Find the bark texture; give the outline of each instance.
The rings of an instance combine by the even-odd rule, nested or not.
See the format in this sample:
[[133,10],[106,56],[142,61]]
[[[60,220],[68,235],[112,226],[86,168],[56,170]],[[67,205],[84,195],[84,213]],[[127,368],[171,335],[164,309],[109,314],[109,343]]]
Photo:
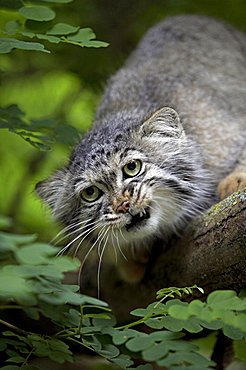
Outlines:
[[[156,245],[152,252],[145,277],[140,283],[130,284],[122,281],[117,272],[117,266],[106,265],[104,261],[100,276],[100,299],[107,301],[120,322],[129,319],[129,312],[136,307],[144,307],[155,299],[156,291],[161,288],[173,286],[182,287],[196,284],[205,290],[205,296],[215,289],[231,289],[239,291],[246,286],[246,189],[233,194],[213,207],[201,217],[193,222],[187,229],[182,238],[176,238],[171,240],[168,246]],[[98,265],[96,263],[83,278],[81,282],[82,292],[97,297],[97,283],[96,278]]]

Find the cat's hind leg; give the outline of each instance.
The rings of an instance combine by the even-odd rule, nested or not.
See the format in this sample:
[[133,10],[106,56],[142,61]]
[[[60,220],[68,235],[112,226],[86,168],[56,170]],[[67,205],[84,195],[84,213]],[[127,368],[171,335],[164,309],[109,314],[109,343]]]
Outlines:
[[219,183],[218,190],[218,194],[220,199],[223,199],[227,197],[233,193],[246,187],[246,144],[240,156],[235,167],[234,171]]

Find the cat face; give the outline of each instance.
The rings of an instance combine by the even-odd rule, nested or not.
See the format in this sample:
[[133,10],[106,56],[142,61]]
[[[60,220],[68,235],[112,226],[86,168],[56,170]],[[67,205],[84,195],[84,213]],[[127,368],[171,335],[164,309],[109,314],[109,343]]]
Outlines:
[[175,230],[186,220],[203,208],[196,198],[207,189],[200,189],[198,183],[203,175],[200,171],[199,163],[193,163],[186,137],[176,112],[170,108],[162,108],[141,125],[134,129],[130,125],[125,132],[118,128],[113,130],[108,126],[91,133],[81,141],[71,157],[70,164],[65,168],[57,172],[53,177],[40,183],[37,188],[38,193],[51,207],[55,216],[67,225],[66,229],[71,235],[73,241],[77,241],[81,244],[87,241],[104,249],[108,243],[118,250],[130,246],[138,246],[147,245],[152,240],[165,235]]
[[114,153],[107,161],[108,165],[98,169],[97,173],[89,170],[84,172],[85,180],[77,182],[74,188],[75,194],[81,205],[81,218],[94,220],[98,223],[98,227],[91,235],[98,234],[98,232],[105,229],[105,233],[109,230],[108,235],[110,239],[114,238],[119,241],[121,246],[129,244],[155,235],[155,238],[162,228],[164,222],[166,226],[176,218],[180,208],[174,194],[169,188],[163,184],[162,177],[162,170],[157,166],[151,162],[147,155],[137,150],[129,149],[131,150]]

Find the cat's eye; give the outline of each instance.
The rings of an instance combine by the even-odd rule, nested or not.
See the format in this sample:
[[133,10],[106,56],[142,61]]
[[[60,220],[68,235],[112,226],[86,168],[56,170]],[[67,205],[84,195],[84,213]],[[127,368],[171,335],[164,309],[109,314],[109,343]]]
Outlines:
[[85,201],[89,202],[93,202],[100,198],[101,194],[102,196],[102,192],[98,187],[94,186],[91,186],[87,188],[86,188],[81,192],[81,196]]
[[141,170],[142,164],[140,160],[133,160],[129,162],[123,167],[123,170],[124,174],[128,177],[133,177],[139,174],[140,170]]

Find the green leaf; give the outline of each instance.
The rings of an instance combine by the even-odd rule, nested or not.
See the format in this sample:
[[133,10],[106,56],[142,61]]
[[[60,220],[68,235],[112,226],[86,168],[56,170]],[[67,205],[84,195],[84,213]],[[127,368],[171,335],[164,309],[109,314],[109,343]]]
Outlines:
[[18,246],[24,244],[29,243],[35,240],[36,239],[36,235],[26,235],[10,234],[2,232],[0,232],[0,253],[4,253],[16,250]]
[[[25,358],[24,358],[20,356],[11,356],[11,358],[7,360],[7,362],[22,363],[26,362],[25,361]],[[6,352],[8,352],[7,350]]]
[[26,142],[27,141],[30,144],[37,149],[39,149],[41,151],[50,151],[51,149],[50,147],[41,143],[34,141],[29,138],[24,138]]
[[113,327],[116,323],[116,319],[112,314],[108,313],[107,316],[109,317],[105,318],[97,318],[99,317],[93,318],[92,322],[94,326],[104,327],[105,326],[109,326]]
[[103,319],[107,319],[108,321],[110,320],[110,316],[107,315],[102,313],[96,314],[98,313],[87,313],[89,314],[85,314],[84,317],[94,318]]
[[119,345],[124,344],[128,339],[133,338],[138,336],[138,332],[136,330],[130,329],[125,329],[121,331],[117,331],[113,334],[113,338],[112,339],[114,344]]
[[130,312],[131,314],[132,315],[140,317],[145,317],[149,312],[150,311],[144,308],[138,308],[140,309],[135,309]]
[[2,351],[6,349],[7,348],[7,344],[5,339],[4,338],[0,338],[0,351]]
[[23,264],[23,265],[18,266],[16,265],[8,265],[4,267],[3,268],[3,272],[10,275],[15,275],[23,278],[27,278],[34,277],[39,275],[39,270],[36,266],[32,266]]
[[246,302],[245,298],[244,300],[238,297],[236,292],[231,290],[227,290],[229,291],[215,291],[209,294],[207,301],[207,303],[212,309],[233,310],[242,311],[246,310]]
[[[101,333],[103,334],[107,334],[111,336],[112,338],[115,334],[115,333],[119,331],[119,330],[115,328],[108,326],[110,327],[105,327],[101,328]],[[84,325],[84,320],[83,323]],[[115,342],[114,344],[116,344]]]
[[224,325],[222,329],[224,334],[228,337],[234,340],[238,340],[243,339],[244,335],[244,334],[240,329],[236,328],[233,327],[228,325]]
[[45,142],[54,143],[56,141],[53,137],[49,136],[45,136],[34,134],[31,132],[24,131],[20,131],[17,133],[21,136],[26,140],[26,137],[33,138],[41,140]]
[[[69,313],[63,312],[63,316],[64,314],[66,324],[71,326],[78,327],[80,324],[81,320],[81,316],[79,311],[75,309],[69,309]],[[84,321],[86,320],[83,320],[83,324],[84,326]]]
[[169,349],[169,351],[180,351],[187,352],[194,351],[199,349],[199,347],[198,347],[192,343],[185,341],[171,340],[173,341],[165,341]]
[[120,352],[118,348],[111,344],[106,344],[108,345],[103,346],[103,348],[102,350],[98,350],[97,352],[102,355],[110,359],[116,357],[120,354]]
[[47,40],[52,43],[59,44],[57,43],[61,42],[61,39],[59,37],[46,35],[42,34],[36,34],[35,36],[39,39]]
[[37,302],[32,293],[32,289],[30,287],[26,282],[26,280],[18,276],[14,276],[7,274],[2,271],[0,271],[0,296],[2,300],[14,299],[15,300],[22,303],[23,304],[32,305],[37,303]]
[[29,335],[28,334],[28,339],[32,345],[35,349],[34,353],[35,355],[40,357],[47,356],[51,359],[52,359],[60,363],[64,363],[66,360],[71,361],[73,361],[72,353],[69,349],[68,345],[66,344],[62,341],[58,339],[48,338],[49,337],[43,338],[40,336],[33,334]]
[[153,346],[154,342],[153,338],[150,338],[152,337],[145,334],[141,333],[140,332],[141,336],[131,339],[126,343],[126,348],[131,351],[134,352],[138,352],[146,349],[152,346]]
[[154,345],[147,349],[142,352],[142,356],[143,360],[153,362],[165,357],[168,353],[169,349],[168,348],[167,342],[163,341],[159,343],[154,343]]
[[200,325],[201,325],[205,328],[212,330],[217,330],[222,328],[223,324],[221,320],[216,320],[212,322],[208,322],[200,319],[199,321]]
[[182,330],[184,326],[184,320],[177,319],[170,316],[165,316],[160,320],[162,321],[162,325],[167,329],[174,332],[178,332]]
[[184,329],[190,332],[191,333],[197,333],[203,330],[203,329],[199,323],[199,320],[195,317],[191,317],[193,318],[188,319],[190,320],[184,321]]
[[196,299],[192,301],[191,302],[189,305],[189,313],[192,315],[198,316],[200,315],[202,311],[205,306],[205,303],[200,301],[201,300]]
[[90,326],[92,327],[85,327],[80,330],[80,334],[92,334],[90,333],[95,334],[96,332],[100,332],[100,327]]
[[184,336],[184,334],[182,333],[175,333],[168,331],[163,330],[161,331],[157,331],[150,334],[149,335],[150,338],[154,341],[171,340],[175,340],[180,338]]
[[28,245],[23,247],[15,252],[16,258],[19,263],[30,265],[47,264],[51,261],[47,257],[54,256],[56,252],[55,248],[47,244],[43,243],[33,243],[32,245]]
[[62,352],[66,352],[71,354],[71,351],[69,350],[69,346],[61,340],[57,339],[50,339],[49,344],[50,348],[52,348],[54,350],[58,351],[58,350]]
[[0,128],[7,128],[8,130],[17,134],[23,139],[36,148],[43,151],[47,151],[51,149],[50,146],[46,145],[45,142],[51,142],[53,143],[57,140],[66,145],[74,145],[78,141],[80,137],[80,133],[75,127],[65,124],[58,124],[53,122],[49,120],[31,120],[29,125],[21,117],[25,115],[16,105],[12,105],[5,108],[0,108]]
[[27,315],[29,317],[34,320],[39,320],[40,316],[38,310],[36,308],[28,307],[24,307],[23,310]]
[[153,318],[150,318],[146,320],[145,323],[148,326],[154,329],[161,329],[163,328],[163,324],[161,320]]
[[16,104],[12,104],[5,108],[0,107],[0,114],[1,118],[5,118],[6,119],[10,117],[13,118],[17,116],[23,116],[24,114],[24,113]]
[[51,269],[55,269],[58,271],[63,272],[67,272],[76,270],[80,267],[81,263],[78,259],[69,257],[70,256],[66,256],[60,255],[62,256],[57,256],[51,260],[49,265],[45,267],[46,275],[49,276],[53,276]]
[[98,339],[96,335],[82,335],[82,339],[83,343],[89,346],[92,346],[94,350],[96,350],[97,351],[102,349],[102,345],[100,341]]
[[80,134],[78,130],[74,127],[66,124],[60,124],[56,126],[54,131],[56,139],[62,143],[62,144],[69,145],[75,145],[79,139],[80,138]]
[[189,310],[184,307],[183,307],[180,305],[172,305],[169,309],[169,314],[175,318],[181,319],[182,320],[186,320],[190,318],[191,314],[190,315]]
[[82,305],[89,304],[100,306],[106,307],[109,305],[105,302],[100,300],[93,297],[88,296],[83,294],[82,296],[81,294],[82,301],[83,299]]
[[0,38],[0,53],[7,53],[13,50],[14,49],[31,50],[36,51],[40,51],[49,53],[49,51],[44,48],[44,45],[34,42],[29,42],[21,41],[16,39],[8,38]]
[[19,31],[19,34],[23,35],[23,36],[32,38],[36,36],[35,33],[26,31]]
[[108,43],[94,40],[96,36],[92,30],[93,29],[87,28],[82,28],[84,29],[80,29],[75,35],[69,35],[67,38],[67,40],[81,46],[90,47],[106,47],[109,45]]
[[11,21],[6,24],[6,28],[7,32],[11,34],[11,33],[15,34],[21,27],[21,23],[17,20],[12,20],[14,21]]
[[55,25],[51,28],[51,29],[47,31],[47,35],[68,35],[66,34],[76,33],[80,28],[81,27],[76,27],[63,23],[59,23]]
[[83,43],[83,44],[88,42],[92,39],[95,39],[96,35],[94,33],[92,29],[88,28],[82,28],[84,29],[80,29],[78,33],[75,35],[68,36],[68,39],[72,41],[79,42]]
[[[134,367],[134,370],[137,370],[135,369],[140,370],[153,370],[153,366],[150,364],[145,364],[143,365],[144,364],[140,365],[135,368]],[[133,368],[128,369],[130,370],[133,370],[133,369]]]
[[49,21],[55,18],[56,15],[54,11],[48,8],[40,6],[35,6],[31,7],[23,7],[18,10],[19,14],[25,18],[37,21]]
[[164,359],[159,360],[157,363],[160,366],[165,366],[169,367],[171,365],[179,364],[183,362],[187,362],[188,364],[202,366],[214,366],[215,364],[211,361],[207,360],[206,358],[201,355],[197,353],[181,352],[176,352],[174,353],[169,353],[167,357]]
[[[131,358],[127,355],[122,354],[116,358],[111,358],[110,361],[111,362],[115,364],[124,369],[125,368],[130,366],[134,364],[134,362],[130,359]],[[145,370],[151,370],[146,368]]]

